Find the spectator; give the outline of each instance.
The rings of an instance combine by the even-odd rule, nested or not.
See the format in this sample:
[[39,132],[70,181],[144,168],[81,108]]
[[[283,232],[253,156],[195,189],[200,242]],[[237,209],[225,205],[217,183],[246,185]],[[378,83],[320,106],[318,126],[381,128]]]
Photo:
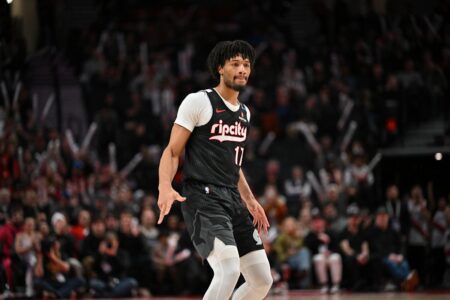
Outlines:
[[120,222],[118,218],[115,213],[109,212],[111,213],[107,213],[105,220],[105,222],[106,230],[109,231],[118,232],[120,227]]
[[124,266],[129,271],[127,275],[136,279],[139,284],[139,293],[149,295],[149,289],[154,276],[150,270],[152,270],[152,262],[149,254],[145,250],[145,246],[143,242],[142,235],[139,230],[139,225],[137,220],[130,211],[125,210],[120,215],[120,228],[118,232],[119,249],[123,252]]
[[367,207],[371,208],[372,205],[369,190],[374,182],[374,177],[365,160],[365,155],[364,151],[361,146],[356,145],[353,147],[352,154],[352,161],[351,163],[345,172],[345,184],[346,184],[349,197],[349,203],[356,202],[358,206],[363,207]]
[[2,182],[2,186],[7,186],[12,184],[16,180],[20,177],[20,173],[19,162],[16,153],[17,146],[17,142],[13,139],[9,139],[0,143],[0,182]]
[[5,188],[0,188],[0,226],[4,225],[6,221],[8,213],[8,208],[11,201],[11,193],[9,189]]
[[100,242],[98,250],[94,257],[93,271],[94,275],[90,280],[89,284],[94,293],[93,297],[106,298],[116,298],[131,297],[133,294],[133,290],[137,288],[138,284],[135,279],[124,275],[126,270],[125,269],[119,253],[119,242],[115,233],[111,232],[107,232],[104,237]]
[[280,163],[278,160],[272,159],[268,161],[267,161],[265,169],[265,176],[260,182],[256,184],[255,188],[258,194],[263,193],[265,189],[268,185],[275,186],[279,192],[283,189],[282,180],[280,176]]
[[21,228],[23,223],[23,211],[21,207],[11,207],[8,217],[5,224],[0,227],[0,245],[2,245],[1,250],[1,262],[3,269],[5,273],[6,281],[11,291],[15,291],[14,276],[13,270],[14,270],[13,260],[14,240],[17,234]]
[[409,213],[407,203],[403,201],[399,198],[399,191],[397,185],[389,185],[386,191],[386,199],[385,206],[388,212],[390,220],[390,225],[392,229],[401,235],[402,242],[405,243],[408,235],[409,227]]
[[409,292],[414,290],[418,283],[418,275],[415,270],[411,271],[408,263],[405,258],[404,254],[402,253],[401,240],[398,233],[389,226],[389,214],[385,207],[379,207],[376,212],[375,222],[373,228],[369,231],[369,235],[371,259],[374,261],[374,270],[376,270],[376,276],[373,278],[382,278],[382,271],[386,271],[390,279],[393,278],[396,287]]
[[88,280],[93,274],[93,266],[95,259],[96,255],[99,250],[100,242],[104,239],[106,231],[106,227],[104,221],[99,217],[97,217],[92,220],[91,229],[89,233],[86,238],[82,241],[81,246],[80,256],[85,274]]
[[430,255],[431,259],[431,265],[430,267],[432,271],[430,275],[430,287],[440,287],[443,281],[443,277],[446,269],[444,246],[445,246],[445,233],[450,227],[447,218],[446,211],[450,207],[444,197],[439,198],[436,212],[435,212],[431,222],[431,251]]
[[157,274],[158,289],[159,293],[166,294],[170,293],[193,294],[202,290],[204,293],[205,284],[207,281],[206,275],[200,266],[190,239],[186,230],[176,233],[164,230],[159,232],[158,243],[154,246],[153,259]]
[[142,235],[147,252],[151,254],[154,247],[158,240],[159,230],[156,226],[156,220],[154,210],[148,207],[143,209],[141,213],[141,220],[140,231]]
[[[177,241],[177,237],[175,235],[171,235],[168,231],[160,231],[158,238],[158,242],[154,250],[152,258],[155,266],[158,286],[158,292],[163,294],[167,294],[171,290],[173,290],[174,284],[179,284],[179,277],[177,273],[177,270],[174,266],[174,262],[173,253],[176,246]],[[171,252],[172,254],[168,253]]]
[[[311,230],[305,238],[305,242],[311,253],[314,265],[316,277],[321,287],[321,292],[324,293],[328,292],[333,293],[337,293],[339,290],[342,277],[342,260],[339,251],[336,238],[332,233],[326,231],[326,223],[324,219],[320,214],[321,213],[317,211],[313,218],[311,226]],[[331,281],[328,278],[328,270],[331,274]],[[331,283],[331,288],[329,287]]]
[[23,202],[22,206],[24,211],[24,217],[28,217],[35,218],[37,217],[39,211],[38,202],[38,198],[35,189],[28,187],[24,192]]
[[298,221],[298,226],[299,224],[301,231],[302,229],[302,235],[305,236],[307,235],[310,229],[311,222],[313,209],[312,208],[312,204],[310,201],[306,201],[303,206],[299,214]]
[[89,232],[91,215],[89,211],[85,209],[81,209],[78,213],[77,218],[77,224],[71,227],[70,229],[70,233],[73,237],[75,241],[77,250],[77,253],[80,253],[81,245],[82,241],[88,236]]
[[259,201],[264,209],[270,223],[274,226],[280,225],[287,214],[287,210],[286,201],[285,197],[279,194],[278,190],[275,185],[267,185],[265,189],[264,196],[259,199]]
[[35,283],[35,287],[39,296],[47,297],[68,298],[76,295],[78,289],[85,285],[85,279],[70,274],[70,263],[61,256],[61,245],[58,239],[54,236],[50,236],[42,241],[42,255],[38,255]]
[[41,241],[39,235],[36,231],[35,226],[35,221],[32,217],[27,217],[24,222],[23,230],[16,235],[14,243],[14,251],[17,255],[19,260],[20,265],[25,269],[25,288],[26,286],[25,295],[31,298],[34,294],[33,284],[33,278],[34,274],[35,266],[37,262],[37,254],[41,251],[40,246]]
[[346,227],[347,224],[345,216],[339,213],[336,207],[336,204],[330,201],[324,203],[323,208],[323,212],[325,220],[326,220],[327,228],[333,235],[337,235],[341,233]]
[[343,285],[352,290],[359,291],[368,288],[367,275],[369,271],[369,258],[370,251],[368,242],[360,230],[361,219],[359,209],[356,205],[350,205],[347,210],[347,226],[341,234],[340,239],[340,250],[342,255],[344,271],[343,274],[345,280]]
[[285,180],[284,185],[284,193],[286,196],[286,201],[288,213],[289,216],[297,217],[303,202],[308,199],[310,199],[311,193],[311,188],[310,184],[306,181],[304,177],[303,170],[300,166],[293,166],[291,172],[291,177]]
[[63,259],[68,260],[72,257],[75,261],[75,257],[79,254],[75,251],[77,250],[74,239],[68,232],[69,229],[67,223],[65,215],[60,212],[55,212],[52,216],[51,220],[52,228],[55,237],[58,239],[59,243],[58,247],[60,252]]
[[[276,89],[276,97],[275,95],[276,109],[275,111],[276,115],[276,120],[277,124],[281,127],[279,128],[283,133],[286,129],[288,124],[292,122],[296,119],[295,111],[292,106],[291,94],[290,89],[283,85],[279,85]],[[270,183],[275,183],[274,181]]]
[[322,202],[328,202],[333,203],[336,208],[337,208],[339,216],[340,215],[345,215],[345,213],[347,206],[347,198],[345,194],[340,190],[338,185],[333,183],[331,183],[327,186],[325,198]]
[[427,207],[427,201],[423,196],[422,189],[416,185],[411,189],[411,193],[408,202],[408,207],[410,218],[410,223],[411,225],[409,230],[407,256],[408,260],[411,264],[411,268],[416,269],[418,272],[421,284],[427,284],[428,282],[426,266],[427,249],[430,238],[429,225],[430,217],[430,213]]
[[274,250],[277,255],[277,259],[281,264],[285,264],[292,270],[293,274],[292,278],[290,278],[290,287],[293,286],[303,288],[308,288],[311,280],[309,279],[311,266],[311,261],[309,250],[305,247],[301,230],[298,225],[295,219],[291,217],[287,217],[281,225],[281,232],[274,242],[273,247]]

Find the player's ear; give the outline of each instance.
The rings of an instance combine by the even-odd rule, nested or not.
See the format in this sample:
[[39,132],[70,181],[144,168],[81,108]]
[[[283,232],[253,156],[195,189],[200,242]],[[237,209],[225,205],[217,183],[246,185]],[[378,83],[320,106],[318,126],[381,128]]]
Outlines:
[[224,72],[224,70],[223,66],[219,65],[217,69],[219,75],[222,76]]

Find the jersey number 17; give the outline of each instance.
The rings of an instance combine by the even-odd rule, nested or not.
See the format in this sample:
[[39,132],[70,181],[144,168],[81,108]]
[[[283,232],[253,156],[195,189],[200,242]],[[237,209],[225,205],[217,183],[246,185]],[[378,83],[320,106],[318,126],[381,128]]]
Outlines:
[[244,153],[244,148],[242,147],[237,146],[234,150],[235,150],[235,164],[239,166],[243,165],[242,164]]

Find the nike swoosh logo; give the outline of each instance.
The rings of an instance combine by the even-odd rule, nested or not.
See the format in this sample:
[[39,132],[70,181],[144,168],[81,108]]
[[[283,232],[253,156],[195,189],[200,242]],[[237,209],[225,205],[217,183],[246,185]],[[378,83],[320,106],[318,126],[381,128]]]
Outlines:
[[227,111],[224,109],[220,109],[216,108],[216,113],[221,113]]

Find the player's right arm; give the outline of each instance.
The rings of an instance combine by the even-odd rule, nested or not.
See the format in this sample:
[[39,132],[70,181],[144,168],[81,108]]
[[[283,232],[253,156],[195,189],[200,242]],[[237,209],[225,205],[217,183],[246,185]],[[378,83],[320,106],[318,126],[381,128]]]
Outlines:
[[169,143],[162,155],[159,168],[159,190],[158,205],[160,209],[160,214],[158,224],[162,222],[164,217],[168,214],[174,201],[184,201],[186,197],[183,197],[172,188],[172,181],[177,171],[179,159],[194,128],[205,124],[209,121],[212,115],[212,107],[205,92],[204,91],[190,94],[183,100],[179,108],[175,122],[171,132]]
[[158,206],[160,210],[160,214],[158,224],[161,224],[164,218],[169,212],[174,201],[185,201],[186,198],[181,196],[178,192],[173,189],[172,185],[172,181],[177,171],[180,156],[183,151],[191,133],[189,130],[177,124],[174,124],[168,145],[163,152],[160,162],[159,169],[159,187]]

